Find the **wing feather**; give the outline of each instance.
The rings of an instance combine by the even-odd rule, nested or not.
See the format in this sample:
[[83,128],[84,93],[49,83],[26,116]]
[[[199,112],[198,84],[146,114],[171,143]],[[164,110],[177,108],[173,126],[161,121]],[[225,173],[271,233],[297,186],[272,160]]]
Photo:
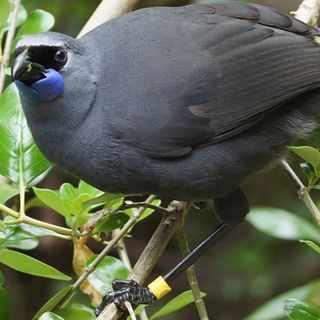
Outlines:
[[[194,5],[178,8],[161,8],[140,10],[112,23],[127,33],[117,31],[117,42],[106,43],[108,60],[111,67],[107,69],[112,83],[108,83],[107,87],[118,86],[110,91],[110,102],[113,106],[112,111],[111,131],[114,137],[157,158],[172,158],[184,156],[195,148],[228,139],[252,126],[286,102],[307,91],[320,86],[320,47],[311,39],[319,31],[275,10],[263,6],[237,3],[221,3],[209,5]],[[119,95],[119,87],[126,89],[125,95]],[[104,109],[109,112],[108,106]]]

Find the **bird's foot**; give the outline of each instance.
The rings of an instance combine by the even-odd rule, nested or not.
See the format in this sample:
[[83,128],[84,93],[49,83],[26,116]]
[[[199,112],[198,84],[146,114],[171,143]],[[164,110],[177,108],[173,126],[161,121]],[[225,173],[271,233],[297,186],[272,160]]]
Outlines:
[[112,283],[113,289],[114,291],[109,292],[103,299],[102,303],[94,310],[97,317],[105,308],[109,303],[114,303],[118,309],[118,310],[123,311],[127,311],[124,303],[127,301],[131,303],[134,308],[141,304],[149,304],[155,301],[156,298],[148,287],[141,287],[136,281],[132,280],[114,280]]

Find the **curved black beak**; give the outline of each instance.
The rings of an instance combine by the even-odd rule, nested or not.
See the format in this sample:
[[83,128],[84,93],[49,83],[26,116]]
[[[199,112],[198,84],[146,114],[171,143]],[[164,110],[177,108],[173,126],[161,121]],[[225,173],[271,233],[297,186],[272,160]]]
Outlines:
[[28,85],[30,85],[34,82],[44,78],[46,77],[44,75],[45,69],[41,64],[33,62],[31,62],[29,57],[28,54],[28,49],[25,49],[25,50],[18,54],[15,58],[12,68],[12,76],[13,80],[19,80],[23,82]]

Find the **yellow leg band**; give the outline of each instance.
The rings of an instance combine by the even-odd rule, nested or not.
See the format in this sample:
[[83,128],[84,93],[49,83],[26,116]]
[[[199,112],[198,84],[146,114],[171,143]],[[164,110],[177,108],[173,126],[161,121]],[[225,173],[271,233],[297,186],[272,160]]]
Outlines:
[[149,284],[148,287],[154,295],[158,300],[160,299],[170,292],[172,289],[168,284],[163,278],[164,277],[160,276],[159,277]]

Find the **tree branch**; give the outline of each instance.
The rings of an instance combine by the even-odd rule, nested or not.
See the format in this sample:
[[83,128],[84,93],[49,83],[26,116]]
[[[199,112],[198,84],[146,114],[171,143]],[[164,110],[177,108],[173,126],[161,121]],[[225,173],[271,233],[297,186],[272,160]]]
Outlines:
[[117,17],[122,15],[130,11],[132,11],[139,1],[140,0],[103,0],[89,19],[88,21],[80,32],[78,38],[82,37],[82,36],[103,23]]
[[[194,266],[191,266],[191,267],[187,269],[186,274],[189,284],[191,290],[194,298],[195,305],[197,309],[199,317],[200,320],[209,320],[209,318],[207,312],[206,307],[202,298]],[[186,256],[190,253],[190,249],[187,238],[183,229],[181,227],[181,229],[177,231],[176,235],[182,255]]]
[[[168,243],[173,236],[183,225],[185,215],[189,212],[192,204],[191,203],[174,201],[168,207],[170,214],[163,218],[143,252],[140,256],[129,278],[136,280],[140,285],[144,283],[154,267]],[[119,314],[114,304],[111,304],[99,315],[98,320],[115,320],[119,319]]]
[[319,18],[320,12],[320,0],[305,0],[300,4],[299,8],[295,11],[291,13],[297,19],[303,22],[312,26],[316,26]]
[[317,207],[310,196],[308,190],[287,162],[286,160],[281,160],[282,165],[287,174],[295,186],[297,190],[299,198],[301,199],[308,209],[317,223],[320,224],[320,213]]

